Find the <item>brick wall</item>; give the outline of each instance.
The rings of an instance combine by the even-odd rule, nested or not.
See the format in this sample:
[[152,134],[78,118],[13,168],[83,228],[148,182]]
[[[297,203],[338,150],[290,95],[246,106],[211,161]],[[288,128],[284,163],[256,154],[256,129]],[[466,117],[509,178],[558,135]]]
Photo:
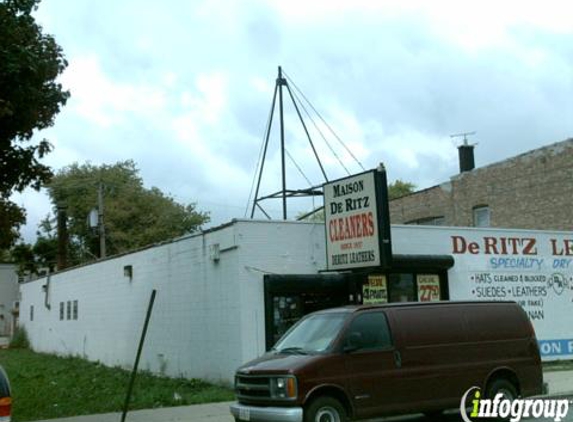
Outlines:
[[444,216],[444,225],[457,226],[473,226],[473,207],[485,205],[489,206],[491,227],[557,230],[573,230],[573,138],[514,157],[510,159],[452,177],[449,182],[394,200],[390,202],[390,215],[392,224],[403,224],[431,217]]

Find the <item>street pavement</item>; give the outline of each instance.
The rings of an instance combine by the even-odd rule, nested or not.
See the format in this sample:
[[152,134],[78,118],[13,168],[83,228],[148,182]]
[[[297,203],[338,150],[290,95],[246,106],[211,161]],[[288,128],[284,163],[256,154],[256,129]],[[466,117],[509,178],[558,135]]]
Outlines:
[[[229,412],[229,406],[232,402],[226,402],[222,403],[145,410],[133,411],[127,415],[126,422],[234,422]],[[432,418],[419,414],[396,417],[375,419],[367,422],[460,422],[461,418],[458,412],[451,410],[442,415]],[[104,414],[58,419],[53,419],[37,422],[121,422],[121,413],[111,413],[109,414]],[[569,396],[570,404],[570,410],[562,422],[573,422],[573,396]],[[534,422],[541,421],[547,422],[549,419],[539,418],[528,418],[523,420]],[[485,422],[488,419],[479,419]]]
[[[234,422],[229,411],[230,402],[215,403],[187,406],[129,411],[125,422]],[[544,373],[544,379],[548,384],[550,396],[568,397],[570,410],[562,422],[573,422],[573,371],[554,371]],[[376,421],[393,422],[460,422],[460,414],[452,411],[435,418],[431,418],[420,415],[412,415],[397,417],[376,419]],[[102,414],[36,421],[39,422],[121,422],[121,413]],[[538,418],[528,418],[527,421],[548,421],[548,419]]]
[[[130,411],[127,415],[126,422],[235,422],[230,414],[229,409],[230,402],[218,402],[220,403],[202,404],[198,405],[164,408]],[[121,413],[102,414],[58,419],[43,420],[37,422],[121,422]]]

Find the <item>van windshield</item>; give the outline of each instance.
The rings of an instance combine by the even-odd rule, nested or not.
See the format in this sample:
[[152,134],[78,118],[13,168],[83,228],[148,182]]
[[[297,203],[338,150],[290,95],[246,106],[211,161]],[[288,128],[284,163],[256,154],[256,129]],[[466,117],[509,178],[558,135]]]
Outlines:
[[328,313],[326,314],[316,314],[303,319],[293,326],[276,344],[272,350],[282,353],[304,353],[321,352],[327,349],[339,332],[347,315],[343,313]]

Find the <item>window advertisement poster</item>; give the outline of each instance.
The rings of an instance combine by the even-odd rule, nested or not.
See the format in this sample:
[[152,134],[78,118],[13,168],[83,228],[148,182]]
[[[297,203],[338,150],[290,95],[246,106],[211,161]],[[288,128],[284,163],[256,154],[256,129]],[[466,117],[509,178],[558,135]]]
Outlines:
[[363,285],[363,304],[380,304],[387,303],[388,299],[387,280],[385,275],[369,275],[368,278],[368,283]]
[[328,270],[337,270],[381,266],[387,266],[391,258],[390,228],[389,224],[386,176],[383,166],[381,168],[327,183],[323,186],[324,190],[327,266]]
[[440,283],[439,276],[435,274],[418,274],[416,278],[417,283],[418,297],[418,302],[431,302],[440,300]]

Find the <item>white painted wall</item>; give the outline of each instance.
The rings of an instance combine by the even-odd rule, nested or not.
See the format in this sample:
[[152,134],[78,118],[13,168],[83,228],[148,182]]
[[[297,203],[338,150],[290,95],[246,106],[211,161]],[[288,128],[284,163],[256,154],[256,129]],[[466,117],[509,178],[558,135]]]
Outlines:
[[0,263],[0,315],[4,317],[0,319],[0,336],[9,336],[12,334],[14,322],[12,311],[14,307],[14,303],[18,300],[19,293],[18,282],[18,278],[15,265],[6,263]]
[[[323,227],[309,224],[239,221],[215,231],[180,239],[174,242],[70,270],[22,285],[21,323],[26,326],[34,349],[50,353],[78,355],[113,366],[130,367],[134,359],[151,291],[155,288],[158,292],[139,368],[175,376],[196,377],[218,381],[231,382],[237,366],[263,352],[265,347],[264,334],[263,273],[315,272],[324,265],[316,262],[318,256],[324,261]],[[78,320],[60,320],[59,302],[78,301]],[[133,280],[126,279],[123,270],[124,265],[133,265]],[[210,258],[216,243],[220,252],[218,263]],[[34,306],[34,320],[30,321],[30,309]],[[47,286],[48,310],[43,285]]]
[[[265,346],[263,277],[264,273],[287,274],[313,274],[326,267],[324,224],[239,220],[212,231],[53,275],[48,283],[46,278],[21,285],[21,322],[28,330],[34,349],[47,352],[78,355],[110,365],[132,367],[151,290],[155,288],[158,292],[140,367],[173,376],[195,377],[231,383],[236,366],[263,353]],[[559,294],[548,289],[544,298],[544,319],[533,321],[540,341],[554,351],[569,351],[573,336],[573,256],[558,256],[551,249],[551,238],[561,245],[573,237],[572,233],[417,226],[392,226],[394,254],[445,254],[454,256],[455,266],[448,272],[451,299],[497,299],[493,297],[477,297],[477,274],[488,274],[492,281],[495,276],[543,275],[546,288],[557,261],[564,265],[559,271],[567,282],[567,288]],[[483,243],[485,237],[506,238],[535,238],[538,245],[534,258],[544,260],[539,268],[495,268],[493,258],[533,257],[522,254],[486,252],[484,247],[474,253],[454,253],[452,236],[463,236],[469,242]],[[59,302],[79,300],[79,319],[59,321]],[[133,280],[126,279],[123,270],[125,265],[133,265]],[[573,357],[572,353],[546,354],[546,358]],[[46,294],[41,287],[47,284],[49,309],[45,306]],[[30,306],[34,306],[34,320],[30,321]],[[218,247],[218,261],[211,259]],[[524,299],[510,296],[498,299]],[[490,282],[500,287],[502,282]]]
[[240,363],[255,358],[265,351],[264,291],[263,278],[264,273],[283,274],[315,274],[320,270],[324,269],[326,264],[325,233],[323,224],[291,222],[262,221],[254,223],[248,220],[238,222],[237,230],[240,246],[237,264],[241,295],[242,358]]

